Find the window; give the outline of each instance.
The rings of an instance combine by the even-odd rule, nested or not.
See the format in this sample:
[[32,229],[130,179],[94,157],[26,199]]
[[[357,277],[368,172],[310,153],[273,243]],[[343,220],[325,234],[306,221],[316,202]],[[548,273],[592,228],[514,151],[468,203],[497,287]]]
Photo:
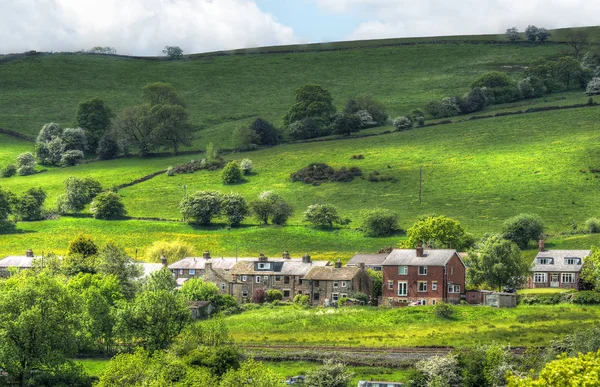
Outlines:
[[407,282],[398,282],[398,296],[407,296],[407,292],[408,284]]
[[575,277],[574,273],[562,273],[561,280],[562,283],[574,283],[575,281]]
[[195,269],[189,269],[189,274],[190,276],[194,276],[195,274]]
[[275,275],[275,280],[276,282],[280,282],[281,280],[281,276],[277,275],[276,277]]
[[437,281],[433,281],[432,284],[432,288],[431,286],[432,291],[436,291],[437,289]]
[[338,300],[338,293],[332,293],[332,300],[333,302],[337,302]]
[[242,297],[248,297],[248,292],[247,290],[243,290],[242,293]]
[[320,297],[320,294],[318,293],[314,293],[313,297],[314,301],[318,301]]
[[417,305],[427,305],[427,300],[423,299],[419,300],[417,300]]
[[314,281],[313,282],[313,283],[315,287],[319,287],[319,282],[320,281],[316,280]]
[[338,287],[338,281],[334,281],[333,283],[333,287],[336,288]]
[[432,305],[436,305],[436,300],[434,299],[432,299]]
[[242,277],[242,281],[245,282],[247,281],[247,276],[245,275],[243,276]]
[[[302,277],[301,279],[300,277],[298,281],[300,286],[301,284],[302,286],[303,281]],[[293,282],[293,277],[292,280]]]
[[534,273],[534,283],[547,283],[547,273]]
[[460,285],[456,285],[450,284],[448,286],[448,292],[451,293],[460,293]]
[[343,288],[347,287],[347,282],[346,281],[342,281],[341,284],[341,285]]
[[226,288],[226,284],[225,283],[221,283],[221,290],[223,290],[223,292]]
[[290,290],[283,290],[283,297],[285,298],[289,298],[290,296]]
[[342,293],[341,296],[342,298],[346,297],[347,299],[347,294],[346,293]]
[[184,270],[183,269],[179,269],[179,275],[183,275]]
[[393,288],[393,282],[394,281],[390,280],[388,282],[388,289],[392,290]]
[[270,269],[271,265],[270,263],[258,263],[258,269]]
[[538,258],[538,264],[543,265],[553,264],[553,259],[551,258]]
[[264,276],[264,278],[263,276],[264,282],[268,282],[269,277],[268,276]]
[[289,284],[290,282],[290,277],[288,276],[284,276],[284,284]]
[[260,283],[261,281],[261,277],[259,276],[254,277],[256,278],[256,283]]
[[580,259],[578,258],[565,258],[565,260],[564,260],[566,265],[579,265],[580,263]]
[[408,266],[399,266],[398,269],[398,274],[401,275],[408,275]]
[[421,275],[427,275],[427,266],[419,266],[418,270],[418,274]]
[[419,281],[418,284],[418,292],[427,292],[427,281]]

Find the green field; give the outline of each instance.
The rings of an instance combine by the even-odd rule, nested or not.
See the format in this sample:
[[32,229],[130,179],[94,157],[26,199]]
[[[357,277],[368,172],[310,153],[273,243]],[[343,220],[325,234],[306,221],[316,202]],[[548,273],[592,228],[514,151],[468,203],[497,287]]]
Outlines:
[[240,344],[322,346],[400,347],[435,346],[467,347],[480,343],[496,343],[517,346],[541,346],[549,344],[554,337],[594,325],[600,316],[600,306],[584,307],[564,304],[549,306],[520,306],[510,309],[501,309],[479,306],[459,306],[455,320],[447,320],[434,317],[431,307],[409,307],[392,309],[360,308],[327,309],[317,308],[304,310],[289,306],[259,309],[228,317],[225,321],[234,340]]

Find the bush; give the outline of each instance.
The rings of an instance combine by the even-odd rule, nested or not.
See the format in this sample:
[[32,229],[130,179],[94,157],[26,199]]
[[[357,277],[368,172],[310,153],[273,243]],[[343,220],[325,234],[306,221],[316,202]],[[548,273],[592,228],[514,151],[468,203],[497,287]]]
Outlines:
[[516,101],[516,100],[520,99],[521,95],[518,87],[505,73],[499,72],[488,72],[479,77],[478,79],[473,82],[472,87],[476,87],[485,88],[486,94],[489,100],[489,103],[498,104]]
[[600,77],[594,77],[587,85],[586,90],[586,94],[589,95],[596,95],[600,94]]
[[84,151],[88,149],[88,144],[86,136],[84,130],[80,128],[66,128],[63,132],[62,137],[61,137],[65,146],[65,151],[74,150]]
[[363,213],[362,231],[368,236],[375,237],[382,237],[391,235],[394,232],[399,229],[399,218],[398,214],[384,209],[375,209]]
[[264,289],[260,288],[255,290],[254,291],[252,295],[252,302],[256,304],[262,304],[266,302],[267,298],[267,293]]
[[525,249],[531,240],[536,241],[542,237],[544,231],[544,227],[541,221],[537,216],[528,214],[520,214],[505,221],[503,225],[503,237],[516,243],[521,249]]
[[332,130],[333,134],[342,135],[350,135],[351,133],[360,131],[362,124],[361,118],[358,114],[354,114],[342,113],[344,114],[337,115],[332,125]]
[[433,314],[434,313],[436,317],[444,319],[452,319],[456,313],[456,309],[454,306],[444,302],[439,302],[434,306],[433,310]]
[[373,182],[391,181],[395,181],[395,178],[391,176],[387,175],[383,175],[378,171],[372,171],[367,178],[368,181]]
[[35,221],[43,219],[42,208],[47,194],[40,188],[31,188],[20,198],[18,199],[15,212],[20,219],[27,221]]
[[425,123],[425,113],[420,109],[416,109],[412,110],[409,116],[409,117],[414,124],[416,122],[419,126],[423,126]]
[[360,111],[367,112],[374,124],[370,124],[369,126],[384,125],[388,116],[386,110],[385,105],[370,95],[362,94],[354,98],[348,100],[344,112],[350,114],[357,113],[361,116]]
[[59,197],[58,204],[58,210],[62,213],[73,213],[81,211],[92,199],[102,191],[102,187],[99,182],[91,178],[80,179],[75,177],[70,177],[64,182],[65,186],[65,193]]
[[98,146],[96,150],[97,157],[101,160],[108,160],[113,159],[117,157],[119,153],[119,146],[117,141],[112,135],[108,134],[104,134],[99,141]]
[[281,141],[281,133],[277,130],[273,124],[266,120],[262,118],[258,118],[248,127],[255,135],[259,145],[278,145]]
[[240,225],[244,218],[248,215],[249,211],[248,205],[245,200],[240,194],[236,193],[231,193],[222,196],[220,207],[223,215],[227,220],[227,224],[232,227],[236,227]]
[[189,219],[201,224],[206,225],[210,224],[212,218],[218,216],[221,210],[220,207],[222,199],[220,193],[215,191],[198,191],[183,199],[180,203],[180,210],[185,219]]
[[144,259],[148,262],[160,262],[162,254],[167,258],[168,262],[172,263],[187,257],[193,256],[194,252],[193,246],[180,240],[176,240],[172,241],[155,241],[148,247],[146,249],[144,253]]
[[35,158],[31,152],[27,152],[21,154],[17,156],[17,161],[16,165],[17,169],[17,174],[21,176],[31,175],[35,173],[35,169],[36,163]]
[[278,195],[270,191],[267,191],[260,194],[256,200],[250,203],[250,206],[256,217],[260,221],[264,224],[268,224],[269,220],[274,224],[282,225],[285,224],[293,212],[293,207],[290,205],[282,198]]
[[242,160],[240,164],[241,169],[244,175],[249,175],[252,173],[253,165],[252,161],[249,159],[246,158]]
[[364,303],[366,305],[370,302],[370,298],[369,295],[366,294],[361,292],[354,292],[350,294],[348,298],[351,299],[357,300]]
[[360,176],[362,173],[360,169],[356,167],[350,167],[348,170],[345,166],[336,171],[330,166],[324,163],[313,163],[290,175],[292,181],[299,181],[317,186],[328,181],[335,182],[348,182],[353,180],[355,176]]
[[304,213],[304,221],[309,222],[316,226],[332,228],[334,223],[340,224],[344,222],[338,214],[337,208],[330,204],[316,204],[314,205],[310,205]]
[[337,303],[337,307],[343,307],[348,299],[347,297],[340,297],[342,298],[338,299]]
[[439,101],[430,101],[427,105],[425,109],[430,114],[435,118],[442,118],[455,116],[460,113],[460,102],[459,98],[455,97],[447,97]]
[[123,218],[126,214],[125,207],[120,196],[116,192],[108,191],[96,195],[92,201],[90,207],[90,211],[96,219],[113,220]]
[[287,126],[287,132],[290,138],[294,140],[298,140],[315,138],[321,136],[323,131],[321,126],[322,120],[318,120],[309,117],[304,119],[300,121],[296,121]]
[[373,118],[369,112],[365,110],[360,110],[356,113],[360,119],[361,124],[361,128],[366,129],[366,128],[370,128],[378,125],[378,122],[373,119]]
[[170,60],[174,60],[181,59],[183,56],[183,50],[178,46],[165,46],[165,47],[162,51]]
[[488,100],[486,95],[485,90],[480,87],[474,87],[469,93],[466,98],[462,102],[460,107],[461,113],[466,114],[475,112],[483,110],[488,103]]
[[76,165],[81,162],[84,158],[84,153],[80,150],[69,150],[67,151],[66,151],[62,154],[60,164],[64,166],[72,166]]
[[9,164],[3,168],[0,172],[0,176],[4,178],[6,178],[14,176],[17,172],[17,168],[15,164]]
[[585,231],[588,233],[592,234],[596,233],[600,233],[600,219],[596,218],[590,218],[586,220],[585,225]]
[[232,134],[232,139],[235,149],[242,151],[247,150],[252,150],[257,148],[259,141],[258,137],[254,131],[247,126],[240,126],[235,128]]
[[518,86],[520,97],[524,99],[541,97],[544,94],[545,90],[544,82],[534,77],[527,77],[518,82]]
[[283,294],[281,291],[274,289],[269,289],[266,293],[267,302],[270,302],[279,301],[283,299]]
[[234,161],[230,161],[224,168],[221,175],[224,184],[234,184],[239,183],[243,181],[242,175],[242,171],[240,165]]
[[400,131],[407,130],[412,128],[413,124],[409,117],[405,116],[401,116],[394,119],[393,124],[397,131]]
[[294,304],[301,306],[308,306],[309,304],[309,296],[300,294],[299,294],[295,296],[293,300]]

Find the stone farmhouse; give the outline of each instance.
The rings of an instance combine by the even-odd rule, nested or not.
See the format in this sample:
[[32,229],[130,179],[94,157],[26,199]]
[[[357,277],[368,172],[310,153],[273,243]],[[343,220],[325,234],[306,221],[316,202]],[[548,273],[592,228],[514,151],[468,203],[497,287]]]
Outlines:
[[584,259],[590,255],[590,250],[545,250],[544,241],[540,239],[538,253],[532,264],[528,281],[528,288],[556,288],[579,289],[580,275]]
[[465,290],[465,281],[466,267],[456,250],[440,249],[425,249],[420,245],[415,249],[394,249],[387,257],[383,263],[383,275],[382,304],[391,306],[414,305],[433,305],[441,301],[453,303],[459,303]]
[[33,267],[33,263],[34,259],[41,257],[36,257],[31,249],[26,251],[25,256],[10,256],[6,257],[0,261],[0,277],[6,277],[10,276],[10,272],[9,268],[13,268],[18,271],[26,269],[30,269]]
[[233,285],[232,287],[233,278],[229,271],[238,263],[242,261],[251,260],[251,258],[212,258],[209,251],[205,251],[202,257],[188,257],[167,266],[172,273],[177,282],[178,286],[182,286],[184,282],[191,278],[201,278],[208,282],[212,282],[216,284],[222,294],[233,294]]
[[364,264],[366,269],[369,269],[377,271],[382,271],[383,267],[382,265],[385,260],[389,254],[386,253],[382,254],[359,254],[355,255],[347,262],[346,266],[360,266],[360,264]]
[[309,289],[308,294],[311,305],[323,305],[328,306],[336,302],[341,298],[348,297],[351,293],[360,292],[370,296],[372,293],[373,283],[372,279],[366,271],[364,264],[362,264],[358,267],[347,266],[343,267],[339,259],[334,266],[329,266],[315,267],[307,273],[304,279],[309,281],[307,285]]

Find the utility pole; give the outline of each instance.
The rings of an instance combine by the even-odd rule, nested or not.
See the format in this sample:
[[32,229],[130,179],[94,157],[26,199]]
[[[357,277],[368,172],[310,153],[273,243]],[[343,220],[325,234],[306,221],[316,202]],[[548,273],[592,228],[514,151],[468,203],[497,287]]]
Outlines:
[[422,191],[423,173],[423,168],[424,167],[420,166],[420,175],[419,192],[419,203],[422,203]]

